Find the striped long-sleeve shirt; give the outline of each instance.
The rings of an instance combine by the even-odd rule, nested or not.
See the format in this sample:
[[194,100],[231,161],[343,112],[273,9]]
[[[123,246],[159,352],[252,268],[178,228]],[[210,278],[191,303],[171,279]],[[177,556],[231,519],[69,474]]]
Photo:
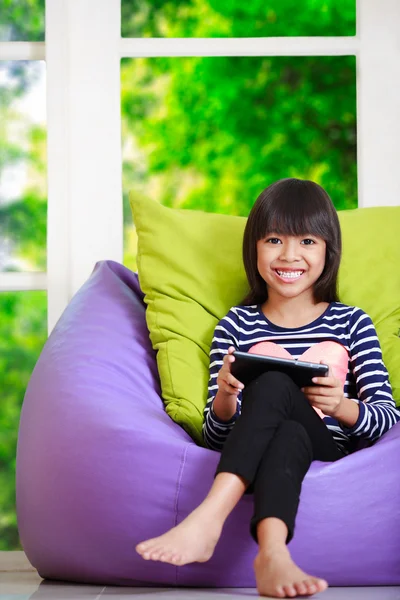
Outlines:
[[266,318],[259,305],[232,307],[226,316],[216,326],[210,352],[210,374],[207,403],[204,412],[203,436],[207,447],[220,451],[241,410],[242,391],[237,398],[237,411],[230,421],[221,421],[211,408],[218,389],[217,376],[229,347],[233,346],[238,350],[246,352],[256,343],[268,341],[276,343],[286,349],[296,360],[311,346],[324,341],[335,341],[345,347],[349,355],[348,370],[344,387],[344,396],[359,403],[359,417],[353,427],[346,427],[330,416],[324,417],[324,421],[339,446],[347,453],[352,449],[354,437],[361,438],[374,442],[400,420],[400,411],[396,408],[375,328],[370,317],[359,308],[349,306],[333,301],[319,318],[306,326],[290,329],[274,325]]

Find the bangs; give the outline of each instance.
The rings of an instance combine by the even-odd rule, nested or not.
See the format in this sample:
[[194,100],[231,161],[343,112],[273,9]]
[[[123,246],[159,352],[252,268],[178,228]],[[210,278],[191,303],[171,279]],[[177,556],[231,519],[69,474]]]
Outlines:
[[264,205],[264,209],[257,220],[257,240],[265,238],[267,234],[274,232],[278,234],[298,236],[310,234],[328,240],[332,231],[332,224],[326,210],[326,200],[318,189],[304,185],[286,186],[284,190],[271,198],[269,203]]

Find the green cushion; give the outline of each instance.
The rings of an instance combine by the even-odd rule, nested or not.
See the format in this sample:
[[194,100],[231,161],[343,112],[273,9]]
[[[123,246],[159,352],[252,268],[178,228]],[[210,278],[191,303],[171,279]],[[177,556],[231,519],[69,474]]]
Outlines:
[[[246,218],[164,207],[158,203],[131,193],[130,200],[138,238],[138,255],[137,260],[139,279],[147,304],[146,317],[152,343],[157,352],[157,360],[166,412],[189,433],[197,443],[202,443],[203,410],[206,402],[209,371],[209,350],[215,326],[233,305],[240,303],[247,292],[247,283],[242,262],[242,240]],[[343,236],[343,256],[339,280],[340,300],[345,303],[359,306],[369,314],[375,323],[397,402],[400,405],[400,268],[400,246],[397,241],[400,218],[400,207],[381,207],[339,212]]]

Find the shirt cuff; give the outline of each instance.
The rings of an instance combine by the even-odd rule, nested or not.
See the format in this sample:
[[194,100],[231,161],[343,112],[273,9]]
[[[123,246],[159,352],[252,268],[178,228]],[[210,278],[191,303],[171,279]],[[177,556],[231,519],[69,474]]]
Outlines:
[[223,426],[228,426],[234,424],[237,418],[237,413],[235,413],[231,419],[227,420],[223,420],[218,417],[215,413],[213,407],[213,405],[211,405],[210,412],[212,420],[218,425]]
[[362,433],[362,431],[358,431],[359,428],[365,417],[367,409],[364,402],[360,401],[358,401],[359,409],[359,415],[357,420],[354,426],[350,427],[342,426],[343,431],[347,434],[349,435],[353,435]]

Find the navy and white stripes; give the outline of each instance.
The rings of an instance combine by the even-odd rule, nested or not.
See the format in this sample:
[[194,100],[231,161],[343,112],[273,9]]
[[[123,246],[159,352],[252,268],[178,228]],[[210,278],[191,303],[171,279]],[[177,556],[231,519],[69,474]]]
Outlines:
[[331,417],[325,417],[324,421],[338,444],[347,453],[351,444],[351,439],[356,436],[374,442],[400,419],[400,412],[395,405],[375,328],[369,316],[359,308],[333,302],[317,320],[303,327],[290,329],[280,327],[273,324],[264,316],[259,305],[233,307],[215,328],[210,354],[210,374],[207,403],[204,412],[205,419],[203,429],[205,443],[210,449],[221,450],[228,435],[240,413],[242,392],[238,394],[236,415],[229,421],[220,421],[212,410],[212,404],[218,388],[216,379],[229,346],[233,346],[238,350],[246,352],[256,343],[267,341],[275,342],[284,348],[295,358],[299,358],[308,348],[322,341],[335,341],[345,347],[349,354],[349,366],[343,395],[359,403],[360,412],[358,420],[352,428],[347,428]]

